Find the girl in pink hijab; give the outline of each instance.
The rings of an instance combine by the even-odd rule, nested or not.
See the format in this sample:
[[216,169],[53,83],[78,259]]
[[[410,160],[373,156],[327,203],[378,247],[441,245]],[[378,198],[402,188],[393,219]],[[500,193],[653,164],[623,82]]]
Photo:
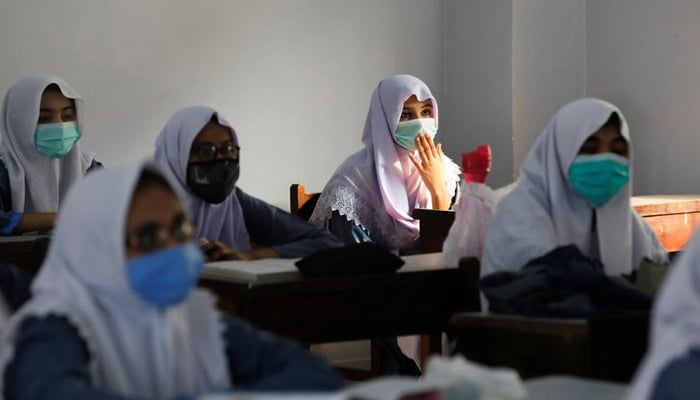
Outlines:
[[364,148],[346,159],[336,171],[324,188],[310,221],[325,226],[345,244],[372,241],[391,250],[408,251],[415,245],[420,232],[419,222],[411,216],[415,208],[424,208],[446,210],[451,207],[460,179],[460,168],[443,154],[441,145],[433,142],[438,129],[438,109],[436,100],[425,83],[411,75],[395,75],[381,81],[373,93],[362,139]]

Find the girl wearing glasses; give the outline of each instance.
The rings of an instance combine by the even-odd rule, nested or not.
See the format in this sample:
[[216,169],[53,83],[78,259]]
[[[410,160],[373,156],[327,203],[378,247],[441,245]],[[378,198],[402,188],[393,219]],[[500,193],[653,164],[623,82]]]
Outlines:
[[204,263],[204,257],[193,238],[194,232],[184,208],[173,187],[153,165],[138,167],[119,167],[93,173],[74,187],[63,204],[47,259],[33,284],[33,297],[4,328],[4,340],[0,349],[0,390],[6,399],[190,399],[207,392],[235,390],[333,390],[343,385],[342,379],[320,359],[294,344],[256,330],[243,322],[224,317],[214,307],[215,299],[208,293],[194,288]]
[[82,100],[79,94],[58,77],[43,74],[25,76],[15,83],[7,92],[4,100],[2,114],[2,142],[0,149],[0,235],[9,235],[32,231],[52,230],[59,206],[69,187],[89,171],[102,166],[92,155],[82,152],[79,141],[82,135]]
[[202,247],[210,261],[225,259],[293,258],[302,257],[320,250],[340,245],[332,235],[323,229],[302,220],[247,194],[236,186],[240,171],[240,149],[236,133],[228,122],[216,111],[207,107],[188,107],[177,112],[170,118],[156,140],[155,162],[175,176],[180,189],[187,193],[187,204],[193,216],[197,231],[196,236],[207,241]]

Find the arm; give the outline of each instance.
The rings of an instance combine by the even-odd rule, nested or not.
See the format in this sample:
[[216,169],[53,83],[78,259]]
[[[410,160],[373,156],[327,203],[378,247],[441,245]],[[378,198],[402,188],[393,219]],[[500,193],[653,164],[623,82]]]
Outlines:
[[667,400],[696,399],[700,391],[700,380],[697,379],[700,373],[700,350],[693,350],[688,354],[673,361],[662,370],[652,388],[652,394],[651,399],[658,400],[664,399]]
[[340,389],[344,384],[343,379],[322,359],[290,341],[276,338],[265,332],[259,331],[246,323],[229,318],[224,319],[226,327],[225,334],[226,350],[232,382],[235,390],[276,391],[326,391]]
[[284,258],[291,258],[302,257],[323,249],[336,247],[340,245],[336,238],[323,228],[306,222],[260,200],[246,194],[240,189],[236,188],[238,198],[240,202],[248,231],[252,242],[265,246],[252,251],[263,253],[273,251],[275,255]]
[[[57,215],[56,213],[26,213],[24,214],[19,214],[20,218],[12,233],[20,233],[38,231],[47,231],[53,229],[54,227]],[[12,214],[18,214],[17,212]]]
[[44,399],[59,400],[63,399],[82,400],[94,399],[111,400],[126,400],[124,397],[93,387],[88,369],[89,355],[85,344],[74,327],[63,317],[52,316],[44,318],[30,318],[24,321],[19,329],[15,344],[14,358],[8,365],[4,376],[5,400],[37,400]]
[[368,242],[372,242],[368,232],[358,225],[353,221],[349,221],[346,216],[341,215],[337,210],[331,213],[331,217],[328,221],[328,230],[335,236],[345,245]]

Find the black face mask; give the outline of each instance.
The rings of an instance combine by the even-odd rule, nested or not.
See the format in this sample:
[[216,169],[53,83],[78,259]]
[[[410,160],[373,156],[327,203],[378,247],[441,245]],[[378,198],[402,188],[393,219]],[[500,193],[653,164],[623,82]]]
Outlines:
[[187,184],[192,192],[206,202],[216,204],[223,202],[234,188],[239,177],[240,169],[238,160],[224,159],[202,162],[189,162],[187,168]]

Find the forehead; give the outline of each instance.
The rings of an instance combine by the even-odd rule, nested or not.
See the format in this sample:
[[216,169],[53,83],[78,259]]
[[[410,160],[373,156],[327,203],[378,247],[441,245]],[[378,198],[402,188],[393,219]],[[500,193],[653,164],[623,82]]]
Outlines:
[[127,220],[127,230],[131,230],[149,222],[154,222],[166,225],[170,224],[175,216],[184,212],[178,199],[171,190],[160,185],[152,185],[135,193],[132,199]]
[[214,122],[208,122],[202,129],[196,137],[194,142],[221,143],[231,141],[235,141],[230,128],[226,127]]
[[41,108],[64,108],[72,105],[72,101],[68,98],[63,95],[60,91],[50,90],[52,91],[44,91],[41,98]]
[[432,106],[432,101],[431,99],[427,99],[423,101],[419,101],[416,96],[417,95],[413,95],[407,99],[404,103],[404,107],[410,107],[412,108],[428,106]]

